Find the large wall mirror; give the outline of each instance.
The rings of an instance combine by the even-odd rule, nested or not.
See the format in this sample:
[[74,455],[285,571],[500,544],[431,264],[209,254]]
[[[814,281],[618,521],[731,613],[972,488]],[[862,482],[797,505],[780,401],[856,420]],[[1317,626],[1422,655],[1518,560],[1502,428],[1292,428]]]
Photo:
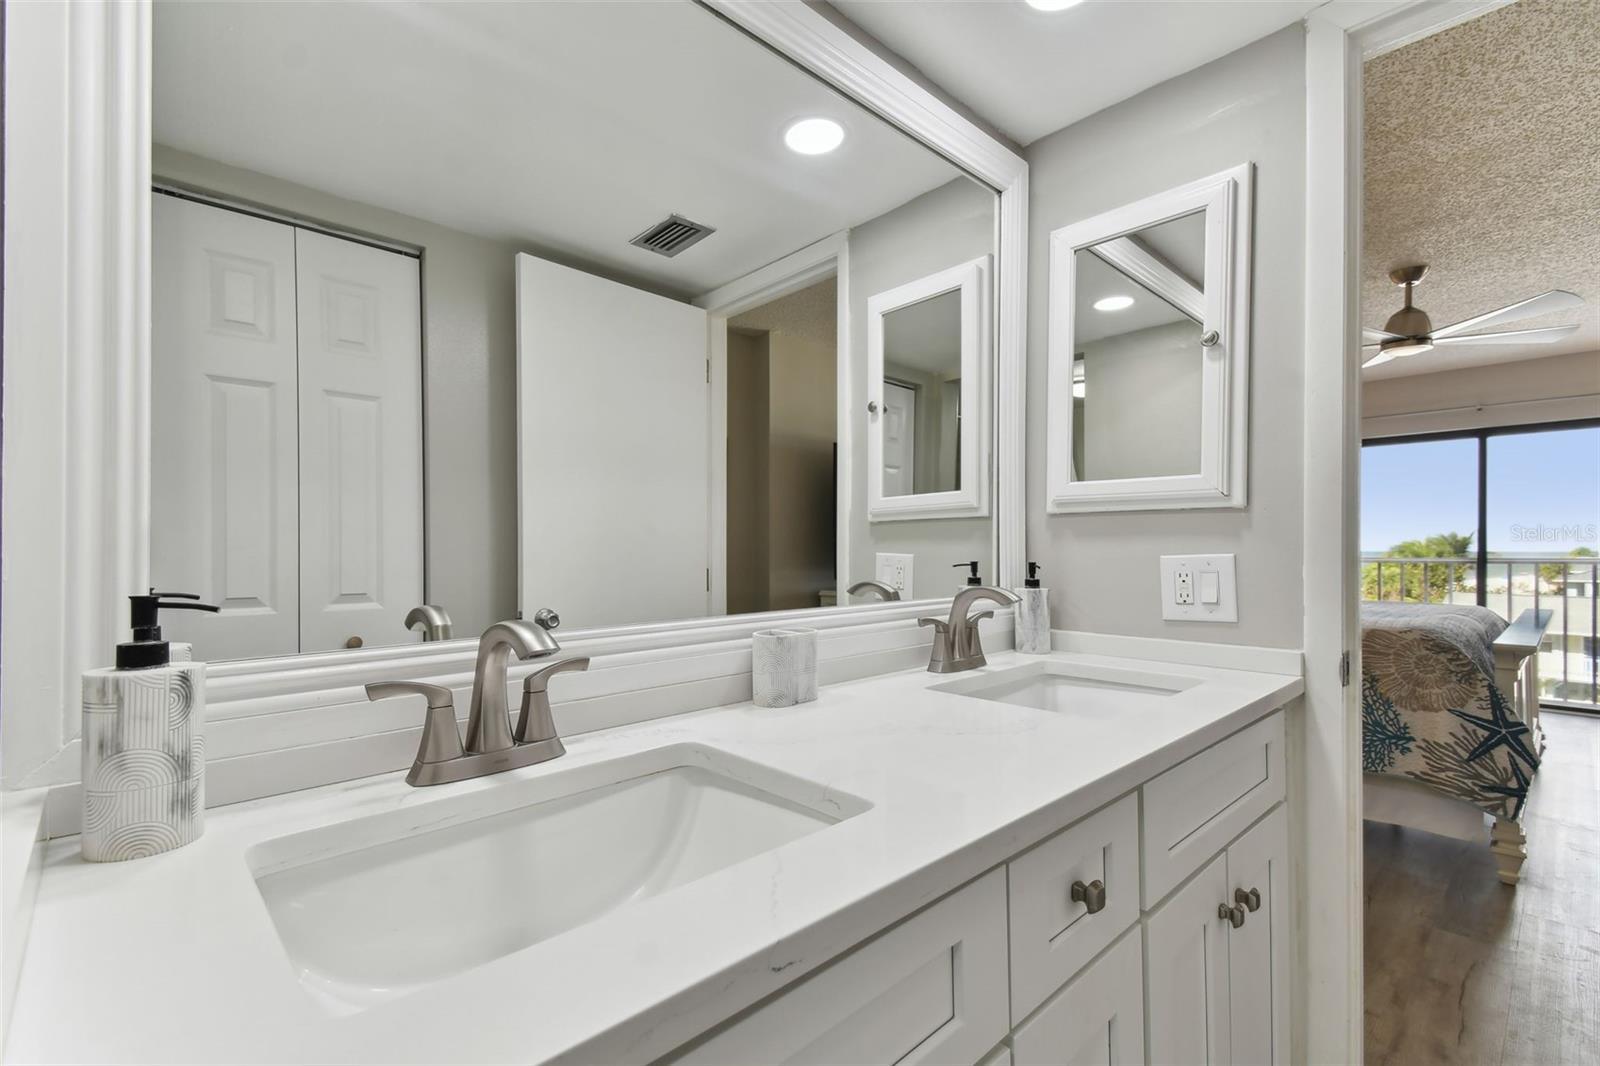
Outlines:
[[223,610],[163,620],[209,662],[473,637],[493,621],[553,609],[564,631],[950,596],[968,559],[997,577],[992,495],[997,195],[992,188],[701,5],[682,0],[645,4],[161,3],[153,8],[150,578],[160,588],[197,593]]
[[1248,336],[1250,168],[1245,166],[1057,230],[1051,236],[1048,478],[1051,512],[1244,506]]

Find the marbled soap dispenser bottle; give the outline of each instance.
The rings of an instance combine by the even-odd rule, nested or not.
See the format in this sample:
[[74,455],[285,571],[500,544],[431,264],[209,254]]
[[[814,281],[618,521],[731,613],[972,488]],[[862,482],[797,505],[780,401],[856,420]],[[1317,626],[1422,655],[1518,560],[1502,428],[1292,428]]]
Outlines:
[[162,637],[157,618],[161,609],[218,610],[188,594],[160,594],[151,589],[150,594],[130,597],[134,640],[117,645],[116,668],[87,671],[82,678],[82,855],[89,862],[133,860],[179,847],[198,838],[203,833],[205,663],[172,660],[172,648]]
[[1043,654],[1051,651],[1051,629],[1048,602],[1048,589],[1042,587],[1037,575],[1042,568],[1036,562],[1029,562],[1023,589],[1019,590],[1020,601],[1017,608],[1015,637],[1017,651],[1028,654]]

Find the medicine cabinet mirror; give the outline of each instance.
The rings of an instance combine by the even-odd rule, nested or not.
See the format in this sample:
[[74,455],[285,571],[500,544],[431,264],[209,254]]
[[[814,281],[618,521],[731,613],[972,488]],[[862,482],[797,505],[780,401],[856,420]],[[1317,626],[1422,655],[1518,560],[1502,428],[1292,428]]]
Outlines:
[[[474,637],[492,622],[552,607],[573,632],[950,596],[959,583],[950,564],[976,558],[986,579],[997,580],[998,546],[988,504],[996,189],[699,4],[200,4],[161,0],[153,5],[150,582],[220,604],[217,616],[172,618],[167,634],[210,662]],[[883,553],[914,557],[904,588],[878,587]],[[878,519],[958,516],[963,521],[896,531]],[[796,139],[801,119],[832,132],[832,142]],[[880,431],[892,416],[898,429],[886,456]]]
[[1246,462],[1251,168],[1245,165],[1054,231],[1050,243],[1048,509],[1052,512],[1245,506]]
[[867,304],[867,378],[869,516],[874,521],[986,515],[988,451],[985,424],[990,343],[989,258],[984,256],[872,295]]

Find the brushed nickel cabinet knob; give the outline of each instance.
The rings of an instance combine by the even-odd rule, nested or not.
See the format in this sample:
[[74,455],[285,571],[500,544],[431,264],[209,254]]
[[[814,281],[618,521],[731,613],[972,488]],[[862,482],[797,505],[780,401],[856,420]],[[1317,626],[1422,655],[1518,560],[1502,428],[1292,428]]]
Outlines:
[[1070,888],[1070,898],[1072,902],[1084,904],[1088,914],[1095,914],[1104,909],[1106,901],[1105,886],[1101,880],[1097,879],[1086,884],[1081,880],[1073,882]]
[[1261,905],[1261,897],[1258,889],[1252,888],[1247,891],[1241,888],[1235,890],[1234,899],[1236,904],[1242,906],[1251,913],[1258,911]]
[[1230,905],[1224,902],[1219,904],[1217,913],[1219,918],[1229,922],[1234,929],[1244,926],[1246,919],[1246,912],[1242,907]]

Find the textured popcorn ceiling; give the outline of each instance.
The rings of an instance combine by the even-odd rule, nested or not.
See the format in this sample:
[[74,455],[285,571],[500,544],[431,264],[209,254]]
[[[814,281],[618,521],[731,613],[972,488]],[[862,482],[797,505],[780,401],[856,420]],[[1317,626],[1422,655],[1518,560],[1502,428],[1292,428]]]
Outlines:
[[1488,328],[1519,329],[1579,322],[1584,328],[1559,344],[1436,350],[1366,371],[1368,377],[1389,377],[1600,348],[1600,0],[1522,0],[1370,61],[1365,68],[1365,239],[1362,325],[1380,328],[1403,296],[1387,279],[1388,269],[1416,261],[1429,264],[1428,278],[1416,288],[1416,301],[1438,328],[1557,287],[1573,291],[1586,299],[1585,307]]

